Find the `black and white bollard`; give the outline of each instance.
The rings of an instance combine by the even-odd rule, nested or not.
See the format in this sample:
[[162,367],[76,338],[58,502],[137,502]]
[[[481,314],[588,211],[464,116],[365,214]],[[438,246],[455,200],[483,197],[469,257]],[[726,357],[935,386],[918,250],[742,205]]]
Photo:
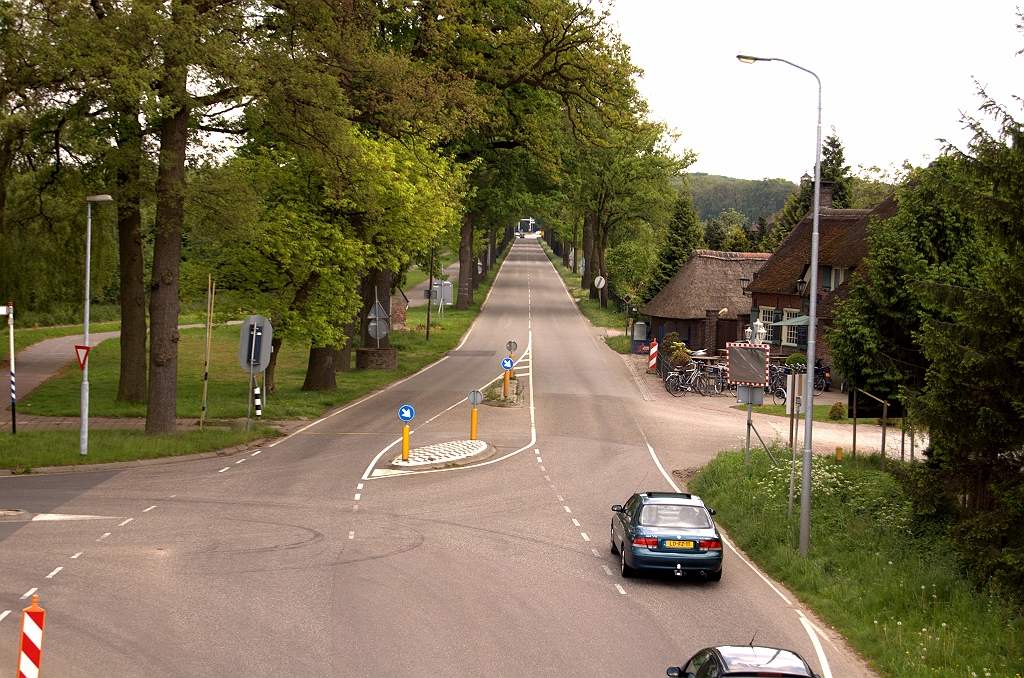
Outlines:
[[262,404],[261,391],[259,386],[254,387],[254,394],[255,414],[258,420],[261,416],[262,412]]

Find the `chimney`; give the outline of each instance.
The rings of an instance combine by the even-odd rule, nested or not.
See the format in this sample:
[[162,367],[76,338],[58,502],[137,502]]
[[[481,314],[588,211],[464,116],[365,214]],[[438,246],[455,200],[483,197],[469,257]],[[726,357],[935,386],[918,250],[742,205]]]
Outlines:
[[835,185],[833,181],[823,181],[821,183],[819,202],[820,209],[827,209],[832,207],[833,199],[834,185]]

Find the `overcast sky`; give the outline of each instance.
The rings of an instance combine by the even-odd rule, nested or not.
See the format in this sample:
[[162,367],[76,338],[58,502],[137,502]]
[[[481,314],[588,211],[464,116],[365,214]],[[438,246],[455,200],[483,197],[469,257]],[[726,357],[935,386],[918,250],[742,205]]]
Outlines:
[[1024,45],[1014,2],[977,0],[952,2],[898,1],[819,2],[686,0],[618,0],[610,11],[624,41],[631,47],[632,61],[646,72],[639,85],[655,116],[681,133],[679,147],[693,148],[700,156],[690,170],[743,178],[782,177],[796,182],[804,172],[813,173],[817,90],[813,77],[780,62],[742,64],[735,59],[737,53],[781,57],[818,73],[823,86],[823,138],[833,125],[845,147],[847,164],[883,167],[906,159],[919,166],[940,153],[942,137],[960,145],[968,139],[960,122],[961,112],[977,113],[976,78],[990,94],[1019,114],[1022,108],[1010,95],[1024,95],[1024,55],[1015,55]]

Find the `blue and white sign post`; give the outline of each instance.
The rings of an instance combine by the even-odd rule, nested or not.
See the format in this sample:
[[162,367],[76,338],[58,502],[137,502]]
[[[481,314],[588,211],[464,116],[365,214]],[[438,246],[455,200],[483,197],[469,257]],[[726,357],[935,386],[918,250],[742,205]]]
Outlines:
[[[408,461],[409,455],[409,442],[410,428],[407,422],[403,428],[402,441],[402,461]],[[415,409],[410,405],[402,405],[398,411],[398,415],[401,421],[408,422],[412,420],[415,416]]]
[[10,380],[11,388],[11,400],[12,434],[16,434],[16,395],[14,333],[14,313],[13,302],[9,302],[8,306],[0,306],[0,315],[6,315],[9,329]]
[[502,368],[505,370],[509,370],[513,369],[514,365],[514,361],[510,358],[505,357],[502,361]]
[[505,357],[501,362],[503,370],[504,368],[503,389],[503,398],[509,398],[511,372],[514,366],[514,360],[510,357]]

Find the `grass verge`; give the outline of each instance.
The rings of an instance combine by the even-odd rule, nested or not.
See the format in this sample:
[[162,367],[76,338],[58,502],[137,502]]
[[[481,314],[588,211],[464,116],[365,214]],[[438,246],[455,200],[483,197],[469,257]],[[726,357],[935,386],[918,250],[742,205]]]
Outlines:
[[49,466],[63,466],[137,460],[185,455],[230,447],[275,434],[275,430],[255,425],[249,432],[239,428],[208,428],[204,431],[190,431],[168,436],[147,436],[143,431],[127,430],[92,430],[89,436],[89,455],[83,460],[79,454],[79,431],[22,431],[15,436],[8,432],[0,433],[0,468],[9,468],[21,472],[27,472],[34,468]]
[[618,311],[611,306],[601,308],[599,300],[589,299],[589,290],[581,289],[581,275],[564,266],[560,257],[556,256],[544,240],[539,239],[542,248],[557,271],[561,276],[584,316],[595,326],[619,329],[625,330],[627,321],[626,314]]
[[[503,259],[499,261],[474,294],[475,302],[466,312],[446,309],[442,319],[433,314],[430,343],[425,338],[426,306],[409,308],[407,316],[407,331],[393,331],[389,336],[392,346],[399,349],[397,371],[356,370],[337,374],[338,390],[333,392],[301,392],[308,361],[308,346],[285,342],[279,354],[276,369],[276,392],[266,395],[262,415],[269,420],[309,419],[319,417],[325,408],[346,403],[388,383],[413,373],[436,360],[456,345],[476,317]],[[212,419],[235,419],[247,416],[248,379],[237,363],[240,326],[220,326],[215,328],[212,337],[207,416]],[[104,417],[145,417],[146,405],[117,402],[120,353],[119,342],[107,340],[90,352],[90,415]],[[205,329],[180,330],[178,368],[177,415],[186,418],[199,417],[202,401]],[[79,416],[81,374],[76,364],[57,377],[43,384],[25,398],[18,408],[27,414],[59,416]]]
[[[813,496],[809,558],[798,557],[799,509],[792,518],[787,516],[789,468],[774,468],[765,455],[753,455],[750,476],[745,476],[743,452],[722,452],[690,481],[689,488],[718,510],[718,519],[741,548],[770,575],[783,582],[848,639],[882,675],[897,678],[923,677],[1020,678],[1024,668],[1024,618],[1019,606],[977,590],[957,565],[956,553],[943,537],[916,524],[911,506],[893,476],[877,470],[877,456],[838,467],[826,457],[816,457],[812,468]],[[799,507],[799,489],[794,504]]]
[[[828,416],[831,405],[824,404],[822,405],[814,405],[813,412],[813,421],[832,423],[843,423],[852,425],[853,418],[832,419]],[[753,406],[753,412],[761,414],[765,414],[784,417],[790,417],[785,411],[785,405],[767,405]],[[859,417],[858,424],[862,424],[875,425],[879,419],[873,417],[869,418]],[[895,427],[898,431],[899,425],[899,419],[890,420],[890,427]],[[735,405],[731,408],[746,411],[746,405]],[[804,415],[800,415],[801,421]],[[765,398],[771,398],[766,395]]]
[[607,336],[603,339],[607,345],[615,351],[621,354],[629,354],[631,350],[631,341],[629,337],[625,335],[621,335],[619,336]]

